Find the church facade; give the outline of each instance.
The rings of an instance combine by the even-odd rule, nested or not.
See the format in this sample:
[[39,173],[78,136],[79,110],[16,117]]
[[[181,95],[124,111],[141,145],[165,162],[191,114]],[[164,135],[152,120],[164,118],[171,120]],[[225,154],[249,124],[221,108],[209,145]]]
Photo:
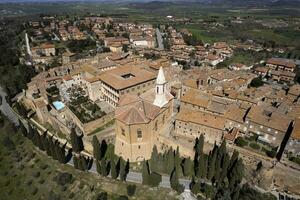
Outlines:
[[115,112],[116,124],[115,130],[116,134],[115,149],[116,154],[131,162],[138,162],[146,159],[150,159],[153,147],[158,142],[158,135],[167,130],[170,125],[170,123],[173,111],[173,97],[170,93],[164,75],[162,67],[159,71],[156,81],[156,87],[149,90],[139,96],[132,94],[126,94],[121,97]]

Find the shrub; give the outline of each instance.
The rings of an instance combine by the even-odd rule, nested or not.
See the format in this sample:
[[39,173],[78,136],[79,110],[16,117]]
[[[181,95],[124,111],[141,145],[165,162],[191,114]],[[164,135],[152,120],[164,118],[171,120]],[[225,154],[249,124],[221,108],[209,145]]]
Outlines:
[[242,137],[238,137],[237,139],[236,137],[235,143],[236,145],[241,147],[248,146],[248,142],[243,139]]
[[250,87],[257,87],[255,88],[262,86],[264,84],[261,78],[262,77],[257,77],[253,79],[250,83]]
[[63,192],[67,190],[67,187],[66,186],[62,186],[61,189],[62,193]]
[[31,192],[32,195],[36,195],[38,191],[39,190],[35,187],[34,187]]
[[40,179],[39,182],[41,184],[42,184],[46,181],[44,179]]
[[40,169],[44,170],[48,168],[48,165],[46,164],[42,164],[40,167]]
[[36,178],[38,178],[40,176],[40,172],[38,170],[37,172],[33,172],[33,176]]
[[68,197],[70,199],[71,199],[76,195],[72,192],[71,192]]
[[128,185],[127,188],[127,195],[129,196],[133,196],[135,193],[136,189],[136,185]]
[[157,187],[161,181],[162,179],[161,175],[155,172],[152,172],[149,176],[149,186],[153,187]]
[[290,159],[291,161],[296,163],[300,165],[300,157],[291,157]]
[[26,182],[26,183],[29,187],[33,182],[33,180],[31,179]]
[[128,200],[128,197],[124,195],[122,195],[118,197],[117,200]]
[[276,156],[277,152],[277,151],[273,149],[271,150],[266,150],[266,155],[272,158],[274,158]]
[[54,176],[54,181],[59,185],[63,186],[65,185],[73,182],[73,179],[72,174],[66,173],[59,173],[55,178]]
[[107,193],[105,192],[101,192],[101,193],[97,195],[96,200],[107,200]]
[[259,144],[255,143],[250,143],[249,147],[250,146],[252,148],[257,150],[261,148]]
[[211,198],[214,194],[215,190],[214,192],[214,187],[210,185],[206,184],[205,184],[203,189],[204,189],[205,196],[208,198]]

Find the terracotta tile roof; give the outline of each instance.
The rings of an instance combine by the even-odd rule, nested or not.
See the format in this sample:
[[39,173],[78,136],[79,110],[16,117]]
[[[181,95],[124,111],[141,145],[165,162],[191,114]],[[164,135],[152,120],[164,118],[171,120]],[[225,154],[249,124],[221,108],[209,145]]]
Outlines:
[[89,78],[85,78],[85,82],[86,81],[90,83],[93,83],[101,80],[100,79],[98,76],[94,76],[96,77]]
[[240,131],[236,128],[233,128],[231,131],[227,132],[224,136],[225,139],[230,141],[234,141],[239,132]]
[[268,60],[267,59],[267,64],[277,65],[284,66],[288,68],[295,68],[296,66],[295,62],[292,61],[287,59],[277,58],[272,58]]
[[194,79],[186,79],[184,80],[183,81],[183,85],[191,88],[197,89],[197,81]]
[[267,73],[269,69],[265,67],[257,67],[253,70],[257,72]]
[[193,123],[205,126],[216,129],[223,130],[225,125],[225,118],[216,115],[200,112],[195,111],[186,109],[183,109],[177,114],[176,119],[176,120]]
[[246,113],[246,110],[244,110],[240,108],[236,105],[230,105],[228,109],[225,113],[224,117],[227,119],[241,123],[245,122],[243,121],[245,120],[243,120]]
[[128,125],[148,123],[158,115],[160,111],[160,107],[153,105],[153,104],[143,100],[139,97],[129,96],[123,98],[120,103],[120,106],[117,107],[115,111],[115,115],[116,119]]
[[247,118],[254,122],[255,123],[277,130],[284,132],[286,132],[291,120],[282,114],[274,111],[267,110],[267,108],[263,106],[252,106],[248,114],[247,113]]
[[[123,67],[116,68],[105,72],[100,75],[100,77],[101,81],[109,85],[117,90],[125,89],[148,81],[155,80],[156,76],[155,74],[146,70],[133,66],[121,66]],[[130,77],[128,78],[121,77],[125,75],[130,75]]]
[[186,93],[181,99],[181,102],[184,102],[199,106],[205,108],[207,108],[209,104],[210,100],[210,99],[207,94],[202,94],[199,90],[193,89],[189,89]]
[[289,94],[293,95],[298,96],[300,95],[300,85],[294,85],[290,87],[288,93]]

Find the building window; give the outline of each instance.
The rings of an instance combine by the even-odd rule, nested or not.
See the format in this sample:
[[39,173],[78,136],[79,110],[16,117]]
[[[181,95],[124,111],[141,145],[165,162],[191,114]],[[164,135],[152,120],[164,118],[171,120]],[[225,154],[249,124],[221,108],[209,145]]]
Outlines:
[[165,115],[163,115],[162,122],[164,125],[165,121]]
[[157,87],[157,93],[159,93],[159,87]]
[[138,145],[138,149],[140,149],[140,145]]
[[142,132],[139,128],[137,131],[137,138],[140,139],[142,138]]
[[158,128],[158,124],[156,120],[155,122],[155,127],[154,128],[156,132]]
[[125,131],[122,127],[121,130],[122,135],[126,136],[125,135]]

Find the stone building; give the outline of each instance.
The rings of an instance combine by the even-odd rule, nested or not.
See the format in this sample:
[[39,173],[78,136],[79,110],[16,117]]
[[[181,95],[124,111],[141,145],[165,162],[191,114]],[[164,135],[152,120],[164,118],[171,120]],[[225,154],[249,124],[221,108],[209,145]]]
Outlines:
[[158,135],[164,131],[169,126],[171,119],[173,108],[173,97],[169,92],[162,68],[161,67],[156,82],[156,87],[151,89],[139,96],[135,94],[126,94],[121,97],[115,112],[116,124],[115,130],[116,134],[115,149],[116,154],[132,162],[142,161],[144,159],[150,159],[152,150],[158,139]]
[[120,96],[128,93],[140,95],[154,86],[155,82],[155,74],[144,69],[142,69],[136,66],[121,66],[123,67],[116,68],[105,72],[100,75],[100,79],[102,84],[103,99],[107,102],[114,107],[116,107],[119,100]]

